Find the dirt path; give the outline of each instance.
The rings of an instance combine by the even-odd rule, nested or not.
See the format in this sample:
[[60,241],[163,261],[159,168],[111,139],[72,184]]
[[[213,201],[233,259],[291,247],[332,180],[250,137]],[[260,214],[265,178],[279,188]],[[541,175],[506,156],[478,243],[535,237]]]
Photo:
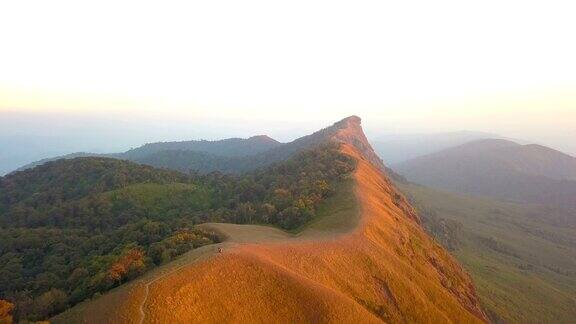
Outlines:
[[159,275],[157,273],[153,274],[151,280],[144,283],[144,295],[139,307],[140,319],[138,323],[143,324],[146,318],[146,312],[145,310],[151,285],[170,275],[175,273],[204,259],[217,254],[218,248],[226,250],[240,244],[268,242],[298,239],[298,237],[273,227],[253,225],[245,225],[222,223],[206,223],[197,226],[205,230],[216,232],[226,240],[222,243],[209,245],[193,250],[175,262],[184,263],[173,268],[174,264],[169,264],[169,268],[159,269],[156,271],[165,272]]
[[[160,275],[145,283],[144,284],[144,295],[141,303],[139,307],[140,317],[139,324],[143,324],[146,316],[145,310],[145,306],[148,300],[149,292],[151,285],[167,276],[172,274],[212,254],[218,249],[216,248],[225,245],[230,245],[227,243],[221,243],[212,245],[204,246],[190,252],[190,254],[195,254],[186,256],[187,261],[180,265],[175,268],[171,269]],[[187,260],[191,258],[193,260]]]
[[[222,247],[225,253],[236,247],[249,244],[255,244],[259,245],[264,243],[330,240],[340,234],[347,233],[357,227],[359,216],[358,204],[354,192],[354,183],[351,178],[336,191],[336,195],[328,199],[318,211],[319,217],[312,220],[293,234],[271,226],[230,224],[226,223],[208,223],[197,225],[200,228],[218,233],[223,238],[224,243],[208,245],[188,252],[171,262],[156,268],[130,283],[116,288],[100,298],[82,303],[52,319],[56,323],[84,322],[89,323],[104,323],[109,318],[121,319],[127,323],[140,324],[151,320],[147,317],[147,310],[150,306],[150,298],[158,284],[188,267],[196,264],[200,261],[218,255],[217,251],[218,247]],[[109,308],[127,300],[133,300],[132,305],[114,309],[115,315],[103,313],[101,309]]]
[[[197,226],[200,228],[210,231],[214,231],[224,238],[224,242],[222,243],[205,246],[192,251],[180,260],[184,264],[178,265],[175,269],[171,263],[170,269],[159,275],[153,273],[153,279],[144,283],[144,295],[139,307],[140,319],[139,324],[145,323],[146,313],[145,309],[151,285],[170,275],[175,273],[204,259],[217,254],[217,249],[220,248],[226,250],[242,244],[305,240],[334,237],[347,229],[340,227],[335,230],[331,228],[323,230],[319,229],[320,226],[311,226],[304,229],[299,234],[292,234],[271,226],[249,225],[222,223],[205,223]],[[346,210],[348,217],[350,211]]]

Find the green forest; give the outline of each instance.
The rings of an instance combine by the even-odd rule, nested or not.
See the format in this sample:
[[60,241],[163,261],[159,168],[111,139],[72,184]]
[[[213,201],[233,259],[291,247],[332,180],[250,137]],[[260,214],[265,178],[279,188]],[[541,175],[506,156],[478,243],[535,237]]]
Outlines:
[[220,241],[216,235],[197,229],[194,225],[205,222],[217,222],[269,224],[288,230],[296,229],[314,217],[318,206],[323,200],[332,195],[340,182],[345,180],[355,167],[354,160],[339,152],[337,145],[330,144],[303,151],[284,161],[246,174],[233,175],[216,172],[203,174],[193,172],[188,174],[154,168],[116,159],[90,157],[53,161],[34,168],[0,178],[0,298],[14,305],[12,313],[16,320],[43,320],[86,299],[91,298],[138,276],[153,267],[168,262],[191,249]]

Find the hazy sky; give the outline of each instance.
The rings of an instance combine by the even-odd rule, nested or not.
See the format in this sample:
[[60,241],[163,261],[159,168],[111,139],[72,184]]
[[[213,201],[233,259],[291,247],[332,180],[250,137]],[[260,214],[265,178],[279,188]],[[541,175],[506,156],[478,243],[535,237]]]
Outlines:
[[369,133],[420,132],[471,129],[538,141],[576,153],[576,25],[574,1],[226,1],[18,1],[0,2],[0,137],[29,136],[50,136],[61,139],[75,137],[87,150],[129,146],[147,140],[227,137],[264,133],[287,140],[351,114],[362,116]]

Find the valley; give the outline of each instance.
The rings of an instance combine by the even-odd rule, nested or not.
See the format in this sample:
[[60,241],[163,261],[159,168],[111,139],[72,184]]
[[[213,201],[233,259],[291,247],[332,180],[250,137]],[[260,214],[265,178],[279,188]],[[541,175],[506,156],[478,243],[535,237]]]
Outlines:
[[576,211],[557,209],[551,207],[501,202],[496,200],[463,195],[413,184],[397,183],[398,188],[407,195],[422,217],[425,228],[457,258],[472,277],[476,286],[482,305],[493,322],[518,323],[571,323],[576,315]]

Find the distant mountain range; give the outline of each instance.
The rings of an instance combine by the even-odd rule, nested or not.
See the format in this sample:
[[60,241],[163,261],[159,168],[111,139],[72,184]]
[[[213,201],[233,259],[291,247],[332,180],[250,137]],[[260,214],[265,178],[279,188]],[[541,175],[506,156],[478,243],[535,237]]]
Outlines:
[[[234,138],[215,141],[191,141],[150,143],[123,153],[100,154],[80,152],[42,160],[27,165],[16,170],[21,171],[55,160],[82,157],[106,157],[131,161],[160,168],[169,169],[185,172],[198,172],[202,174],[217,171],[228,173],[240,173],[255,170],[286,159],[293,154],[303,149],[312,147],[325,142],[325,138],[333,136],[340,127],[346,126],[350,119],[346,119],[334,125],[288,143],[281,143],[267,136],[254,136],[246,139]],[[362,132],[363,142],[357,142],[355,135],[350,138],[358,146],[364,148],[364,153],[369,157],[370,161],[383,168],[381,159],[374,152]],[[360,127],[354,124],[348,127],[357,131],[354,127]]]
[[[201,140],[149,143],[137,148],[121,153],[113,153],[105,154],[80,152],[44,159],[21,167],[17,171],[25,170],[52,161],[60,159],[70,159],[80,157],[107,157],[133,161],[160,167],[166,167],[186,171],[193,169],[209,172],[210,171],[228,169],[225,164],[231,164],[234,160],[263,152],[283,144],[267,136],[261,135],[245,139],[235,138],[213,141]],[[191,160],[195,162],[191,164],[187,162]]]
[[486,196],[507,200],[529,202],[576,208],[576,158],[555,150],[539,145],[521,145],[511,141],[499,139],[488,139],[475,141],[407,161],[391,167],[410,181],[456,192]]
[[503,138],[495,134],[481,132],[467,131],[459,131],[453,132],[423,134],[402,134],[378,136],[373,142],[373,147],[387,165],[397,164],[417,157],[433,153],[469,142],[481,139],[498,138]]

